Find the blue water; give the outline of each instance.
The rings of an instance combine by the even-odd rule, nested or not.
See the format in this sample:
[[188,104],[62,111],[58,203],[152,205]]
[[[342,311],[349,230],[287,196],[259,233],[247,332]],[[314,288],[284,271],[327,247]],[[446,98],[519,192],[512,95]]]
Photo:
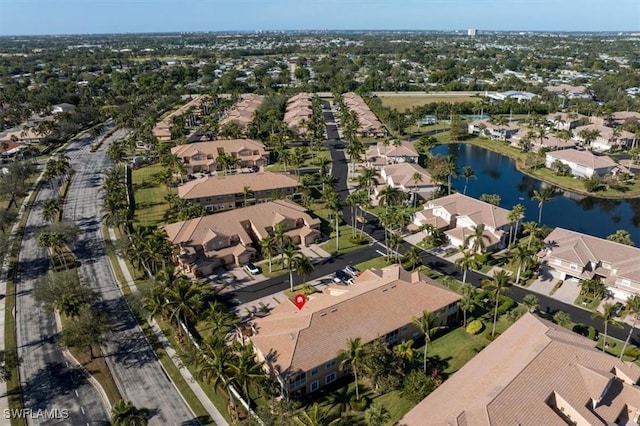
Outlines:
[[[469,180],[466,194],[477,199],[484,193],[501,195],[500,206],[509,209],[518,203],[523,205],[526,210],[525,221],[538,220],[538,202],[530,200],[534,190],[541,188],[541,182],[521,173],[516,169],[514,160],[477,146],[462,144],[451,144],[435,147],[433,154],[451,155],[455,158],[460,172],[464,166],[471,166],[477,176],[476,180]],[[640,199],[620,200],[609,200],[587,197],[567,192],[559,192],[555,199],[543,204],[542,223],[551,227],[561,227],[603,238],[621,228],[628,231],[636,245],[640,247]],[[452,179],[452,186],[461,193],[464,188],[465,178]]]

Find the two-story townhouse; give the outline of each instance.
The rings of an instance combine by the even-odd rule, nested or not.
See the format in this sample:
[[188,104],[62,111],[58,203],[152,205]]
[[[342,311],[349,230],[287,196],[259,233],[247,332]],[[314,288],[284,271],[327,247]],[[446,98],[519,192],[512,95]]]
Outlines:
[[519,127],[514,123],[508,123],[504,126],[491,123],[489,120],[477,120],[468,124],[468,133],[472,135],[490,138],[493,140],[507,140],[520,131]]
[[587,124],[589,119],[585,116],[580,114],[573,114],[561,112],[554,113],[546,115],[546,120],[553,129],[560,130],[572,130],[582,125]]
[[178,187],[178,196],[192,203],[201,205],[209,212],[233,209],[239,207],[262,203],[281,198],[294,198],[298,196],[298,181],[296,177],[288,174],[269,172],[260,172],[222,176],[208,176],[190,181]]
[[222,169],[222,167],[217,160],[219,156],[226,155],[240,159],[239,167],[245,168],[254,166],[261,167],[268,164],[269,156],[262,142],[250,139],[221,139],[212,141],[198,142],[189,144],[181,145],[171,148],[171,153],[177,156],[184,163],[187,173],[206,172],[211,172]]
[[312,115],[312,102],[313,96],[308,93],[300,93],[290,98],[287,102],[286,109],[283,119],[283,122],[291,129],[295,129],[299,136],[304,136],[308,132],[307,123]]
[[627,173],[630,171],[616,163],[610,157],[603,155],[596,155],[589,151],[573,149],[566,149],[564,150],[548,152],[545,157],[545,165],[549,168],[553,167],[554,162],[558,161],[570,167],[572,174],[577,177],[589,178],[595,175],[602,177],[610,173],[616,173],[620,171]]
[[568,280],[599,279],[606,284],[613,295],[623,300],[634,294],[640,294],[640,249],[569,230],[561,228],[555,228],[547,237],[544,242],[544,248],[538,255],[541,263],[546,271],[557,279]]
[[356,114],[359,125],[357,132],[361,137],[383,137],[387,134],[386,130],[380,121],[362,98],[362,97],[353,92],[349,92],[342,95],[343,102],[345,106]]
[[380,167],[386,165],[408,162],[417,163],[419,158],[419,154],[412,141],[397,140],[396,141],[386,142],[379,142],[374,146],[371,147],[366,151],[365,156],[367,163],[369,167]]
[[432,179],[428,171],[416,163],[408,163],[404,162],[381,167],[380,172],[380,177],[384,184],[375,187],[373,193],[373,198],[376,199],[380,191],[387,186],[399,189],[408,194],[412,199],[409,201],[415,202],[414,197],[420,197],[424,199],[431,198],[433,193],[437,188],[436,184]]
[[350,372],[339,369],[340,362],[339,351],[345,348],[349,338],[360,338],[365,345],[381,337],[391,345],[420,337],[421,333],[412,322],[412,318],[421,316],[424,311],[434,312],[442,325],[453,325],[457,320],[460,295],[446,288],[430,278],[403,270],[399,265],[393,265],[380,270],[372,269],[364,271],[351,286],[330,285],[322,293],[310,295],[303,308],[298,310],[289,299],[277,305],[268,316],[253,320],[251,338],[258,361],[264,361],[266,370],[280,386],[284,396],[300,396],[315,392]]
[[428,223],[444,231],[448,238],[451,245],[458,247],[464,246],[467,239],[474,234],[474,228],[480,225],[484,225],[484,234],[488,240],[485,250],[492,251],[505,247],[508,235],[511,229],[512,222],[507,218],[510,211],[459,193],[455,193],[426,203],[423,210],[415,214],[413,220],[413,228],[419,228]]
[[592,99],[593,95],[587,87],[579,85],[580,86],[574,86],[567,84],[559,84],[545,87],[547,91],[554,94],[559,97],[567,100],[582,99]]
[[173,257],[180,270],[190,276],[200,277],[210,275],[216,267],[224,265],[244,265],[257,256],[259,248],[259,241],[274,232],[276,226],[282,226],[294,245],[307,246],[315,242],[320,236],[320,220],[309,215],[303,207],[289,200],[277,200],[220,213],[164,226],[168,239],[174,247]]
[[242,94],[240,99],[232,108],[228,110],[220,121],[219,125],[222,127],[231,122],[237,122],[242,129],[246,129],[253,119],[255,111],[262,105],[265,97],[261,95],[251,94]]
[[[575,131],[575,139],[585,145],[588,145],[590,149],[597,151],[607,151],[614,149],[633,146],[637,142],[634,134],[624,129],[607,126],[601,123],[596,123],[578,127]],[[586,136],[590,134],[594,136],[592,140],[588,140]]]

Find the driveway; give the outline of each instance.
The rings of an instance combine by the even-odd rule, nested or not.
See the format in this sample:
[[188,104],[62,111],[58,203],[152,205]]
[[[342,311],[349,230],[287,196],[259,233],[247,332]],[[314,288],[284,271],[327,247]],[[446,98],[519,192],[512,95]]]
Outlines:
[[569,304],[573,304],[579,295],[580,291],[580,287],[577,280],[565,280],[558,290],[557,290],[552,297],[565,303]]

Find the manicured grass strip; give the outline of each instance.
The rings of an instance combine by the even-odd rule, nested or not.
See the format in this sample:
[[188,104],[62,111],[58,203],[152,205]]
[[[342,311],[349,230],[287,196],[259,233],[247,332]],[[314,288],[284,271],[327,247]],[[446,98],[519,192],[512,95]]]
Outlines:
[[154,225],[168,223],[168,218],[166,215],[169,209],[169,205],[165,198],[168,193],[167,188],[162,184],[158,182],[157,175],[162,171],[163,167],[160,163],[147,166],[132,170],[132,179],[135,202],[135,216],[136,222],[142,225]]
[[475,96],[448,96],[444,94],[438,95],[431,96],[427,95],[419,96],[414,95],[412,96],[378,96],[385,107],[391,108],[403,112],[408,109],[433,103],[443,102],[448,103],[475,102],[479,102],[482,98]]
[[389,265],[389,264],[384,256],[380,256],[355,265],[358,270],[363,271],[370,269],[380,269],[385,267]]
[[374,398],[373,398],[372,402],[385,407],[389,413],[389,420],[384,424],[387,426],[395,425],[406,413],[412,409],[415,404],[413,402],[402,397],[401,391],[395,390]]

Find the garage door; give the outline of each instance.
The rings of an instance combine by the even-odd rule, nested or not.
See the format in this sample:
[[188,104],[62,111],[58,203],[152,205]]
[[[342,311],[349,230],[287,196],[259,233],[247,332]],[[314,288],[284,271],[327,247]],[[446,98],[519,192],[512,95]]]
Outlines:
[[633,293],[616,288],[612,287],[608,287],[608,289],[611,293],[614,298],[623,301],[621,302],[626,302],[628,298],[632,296],[634,294]]

